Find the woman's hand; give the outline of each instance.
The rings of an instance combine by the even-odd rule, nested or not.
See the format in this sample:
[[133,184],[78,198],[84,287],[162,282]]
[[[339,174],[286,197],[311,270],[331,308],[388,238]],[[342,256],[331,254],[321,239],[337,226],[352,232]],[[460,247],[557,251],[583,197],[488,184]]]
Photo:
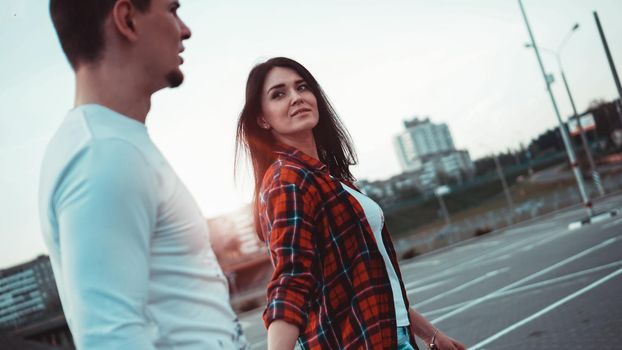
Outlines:
[[[439,331],[436,335],[434,342],[435,347],[431,347],[431,349],[444,350],[466,350],[465,346],[461,343]],[[429,348],[431,344],[428,343],[427,345]]]
[[[413,327],[415,335],[418,336],[425,341],[428,348],[440,350],[466,350],[465,346],[461,343],[446,335],[435,327],[412,307],[409,310],[409,316],[411,324]],[[432,343],[435,345],[432,347]]]

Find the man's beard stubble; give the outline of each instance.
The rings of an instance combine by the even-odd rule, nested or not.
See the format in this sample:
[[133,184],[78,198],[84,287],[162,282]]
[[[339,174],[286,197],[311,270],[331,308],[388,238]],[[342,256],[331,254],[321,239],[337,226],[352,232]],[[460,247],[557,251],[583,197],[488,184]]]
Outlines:
[[173,88],[177,87],[181,85],[184,79],[183,73],[182,73],[178,70],[177,70],[169,72],[166,76],[166,80],[169,86],[169,87]]

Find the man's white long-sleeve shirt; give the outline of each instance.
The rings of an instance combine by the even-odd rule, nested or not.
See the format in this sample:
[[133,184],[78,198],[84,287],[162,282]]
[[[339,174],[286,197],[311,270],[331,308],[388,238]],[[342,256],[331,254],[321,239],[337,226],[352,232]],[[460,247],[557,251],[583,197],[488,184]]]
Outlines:
[[239,325],[229,303],[227,282],[209,244],[207,224],[195,201],[150,139],[145,125],[99,105],[84,105],[71,110],[48,146],[42,167],[39,199],[42,230],[48,248],[64,311],[78,349],[235,349],[243,347]]

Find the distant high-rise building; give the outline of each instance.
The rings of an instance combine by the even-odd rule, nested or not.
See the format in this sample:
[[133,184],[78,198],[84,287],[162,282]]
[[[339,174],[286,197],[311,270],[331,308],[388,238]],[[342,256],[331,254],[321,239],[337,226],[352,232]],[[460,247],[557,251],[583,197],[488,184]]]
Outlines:
[[0,329],[13,329],[42,317],[50,311],[61,312],[60,302],[55,281],[48,256],[39,256],[35,260],[6,269],[0,270]]
[[404,171],[409,171],[420,170],[423,166],[422,159],[428,156],[446,152],[450,152],[455,150],[455,146],[447,125],[443,123],[441,124],[434,124],[427,118],[422,120],[415,118],[411,120],[404,121],[405,131],[395,138],[399,158]]
[[471,176],[474,172],[474,166],[467,150],[456,150],[449,128],[446,123],[434,124],[427,118],[423,119],[415,118],[404,122],[405,131],[394,138],[395,145],[400,163],[404,172],[414,172],[418,174],[420,184],[423,189],[427,190],[436,186],[442,176],[446,176],[458,179]]

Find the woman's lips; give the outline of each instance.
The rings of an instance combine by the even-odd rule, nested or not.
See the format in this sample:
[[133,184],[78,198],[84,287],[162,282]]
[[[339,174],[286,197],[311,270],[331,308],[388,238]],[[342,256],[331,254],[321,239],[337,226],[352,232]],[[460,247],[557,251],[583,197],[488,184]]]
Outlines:
[[309,112],[311,110],[307,108],[302,108],[295,111],[295,112],[291,114],[291,117],[294,117],[300,114],[305,112]]

